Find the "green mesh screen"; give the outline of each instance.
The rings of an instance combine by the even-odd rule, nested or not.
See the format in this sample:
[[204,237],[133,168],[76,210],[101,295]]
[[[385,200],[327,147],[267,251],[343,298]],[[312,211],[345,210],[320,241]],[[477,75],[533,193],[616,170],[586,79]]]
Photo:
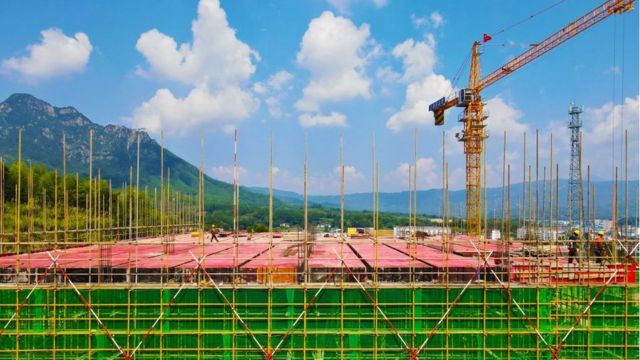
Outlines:
[[[80,290],[107,330],[103,329],[72,288],[38,288],[32,293],[15,317],[17,308],[32,289],[0,288],[0,326],[8,325],[0,333],[0,359],[123,359],[114,342],[127,354],[134,352],[134,359],[265,359],[258,343],[266,350],[278,347],[274,359],[410,359],[405,345],[415,350],[426,342],[418,357],[425,359],[552,359],[552,349],[560,348],[559,358],[576,359],[637,359],[639,334],[638,287],[608,286],[580,320],[576,322],[601,287],[512,288],[513,302],[503,289],[468,288],[455,306],[451,305],[462,289],[458,287],[398,288],[368,289],[377,309],[359,288],[324,288],[302,317],[305,306],[317,292],[318,288],[222,289],[248,329],[241,323],[215,288],[183,288],[171,306],[167,307],[179,288],[158,289],[96,288]],[[562,346],[557,345],[571,331]],[[152,326],[163,311],[161,320]]]

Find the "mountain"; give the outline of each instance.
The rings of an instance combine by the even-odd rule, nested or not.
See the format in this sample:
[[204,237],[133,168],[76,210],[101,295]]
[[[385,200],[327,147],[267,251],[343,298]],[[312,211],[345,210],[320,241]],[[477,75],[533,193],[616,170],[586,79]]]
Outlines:
[[[421,214],[437,216],[442,215],[442,189],[430,189],[417,191],[417,211]],[[610,218],[612,213],[612,197],[613,181],[598,181],[590,183],[596,190],[596,214],[598,218]],[[408,213],[409,194],[405,191],[401,192],[379,192],[380,212]],[[345,195],[345,209],[355,211],[372,210],[372,193],[357,193]],[[464,216],[465,212],[466,194],[465,190],[449,191],[450,214],[454,216]],[[489,217],[496,216],[501,216],[502,192],[502,187],[487,188],[487,193]],[[320,196],[311,194],[308,198],[309,203],[322,206],[336,208],[340,208],[340,197],[336,195]],[[511,184],[510,192],[511,196],[510,207],[513,215],[517,216],[522,201],[523,183]],[[568,180],[559,180],[559,197],[560,219],[568,219],[567,198]],[[303,196],[294,192],[274,190],[274,195],[283,201],[293,204],[302,204]],[[635,205],[634,200],[637,193],[639,184],[637,180],[629,182],[629,217],[635,216]],[[548,215],[548,198],[549,184],[544,185],[540,180],[539,185],[539,207],[542,211],[543,185],[545,190],[545,207]],[[618,187],[619,203],[620,209],[618,214],[621,219],[624,215],[624,182],[619,182]],[[535,203],[535,191],[536,183],[532,181],[531,188],[532,203]],[[249,188],[255,192],[267,194],[268,188]],[[584,198],[585,216],[587,203],[586,183],[585,182]],[[525,187],[526,202],[528,205],[528,183]]]
[[[0,154],[5,160],[12,161],[17,158],[18,129],[23,128],[22,159],[47,165],[52,168],[62,169],[62,135],[66,134],[67,152],[67,173],[77,172],[86,176],[89,171],[89,131],[94,131],[93,152],[94,177],[99,169],[103,179],[111,179],[115,188],[129,181],[130,166],[135,170],[136,160],[136,130],[116,125],[103,126],[93,122],[73,107],[55,107],[44,101],[27,94],[13,94],[0,104]],[[164,154],[165,176],[171,169],[171,185],[176,190],[193,194],[197,190],[198,169],[165,148]],[[141,186],[160,187],[160,145],[145,132],[141,132],[140,163]],[[232,185],[206,176],[205,183],[207,210],[224,208],[227,213],[232,203]],[[419,214],[439,216],[442,211],[442,191],[438,189],[419,190],[417,205]],[[606,218],[611,216],[612,198],[612,181],[600,181],[591,183],[596,187],[596,212],[599,217]],[[379,193],[380,211],[405,214],[408,210],[408,192]],[[242,188],[240,192],[240,204],[244,209],[264,208],[268,202],[268,188]],[[371,210],[372,193],[356,193],[345,195],[345,206],[347,210],[362,211]],[[274,190],[275,206],[287,205],[300,206],[303,202],[303,196],[291,191]],[[450,213],[455,216],[464,216],[465,200],[465,190],[449,191]],[[501,213],[502,188],[487,189],[490,216]],[[309,203],[337,209],[340,205],[339,195],[325,196],[309,195]],[[518,211],[518,203],[522,201],[522,183],[511,185],[511,209],[515,215]],[[560,180],[559,199],[561,217],[566,218],[567,180]],[[629,182],[630,200],[637,192],[638,180]],[[629,205],[629,216],[635,216],[635,206],[632,200]],[[624,215],[624,201],[620,200],[620,218]],[[532,185],[532,198],[535,198],[535,181]],[[619,193],[621,199],[624,189],[621,181]],[[543,184],[539,183],[541,194]],[[548,195],[548,183],[546,189]]]
[[[62,137],[66,135],[67,173],[89,174],[89,132],[93,129],[93,173],[95,177],[99,169],[102,179],[110,179],[116,188],[128,183],[131,166],[135,180],[137,131],[123,126],[115,125],[102,126],[93,122],[73,107],[56,107],[29,94],[13,94],[0,104],[0,154],[7,161],[17,160],[18,150],[18,130],[22,127],[22,160],[46,164],[53,168],[62,169],[63,158]],[[151,188],[160,186],[160,145],[145,132],[140,132],[140,185]],[[165,182],[170,168],[172,189],[192,194],[197,191],[198,169],[165,148],[164,152]],[[206,201],[211,207],[226,207],[232,204],[233,185],[205,176]],[[243,188],[240,192],[240,203],[244,206],[267,206],[267,196],[253,193]]]

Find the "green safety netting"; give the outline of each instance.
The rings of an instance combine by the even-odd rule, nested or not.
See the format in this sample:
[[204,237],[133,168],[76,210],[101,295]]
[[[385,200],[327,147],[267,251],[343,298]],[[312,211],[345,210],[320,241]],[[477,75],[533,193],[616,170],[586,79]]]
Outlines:
[[[234,304],[238,315],[250,330],[249,334],[215,288],[183,288],[157,325],[144,337],[179,288],[150,289],[104,288],[98,287],[80,290],[113,338],[107,335],[72,288],[39,288],[34,291],[16,316],[0,334],[0,359],[122,359],[115,342],[128,354],[143,341],[133,358],[142,359],[265,359],[256,341],[266,349],[280,345],[274,359],[409,359],[402,341],[412,348],[419,348],[463,289],[459,287],[397,288],[368,289],[370,296],[378,302],[379,312],[360,288],[325,288],[285,340],[281,341],[318,289],[314,288],[253,288],[221,289],[226,298]],[[503,289],[468,287],[420,352],[420,359],[552,359],[552,353],[544,342],[553,348],[571,330],[560,352],[559,358],[625,359],[639,357],[638,287],[607,286],[580,321],[576,321],[601,287],[595,286],[580,286],[512,288],[513,298],[525,314],[525,318]],[[0,328],[6,324],[32,289],[0,288]]]

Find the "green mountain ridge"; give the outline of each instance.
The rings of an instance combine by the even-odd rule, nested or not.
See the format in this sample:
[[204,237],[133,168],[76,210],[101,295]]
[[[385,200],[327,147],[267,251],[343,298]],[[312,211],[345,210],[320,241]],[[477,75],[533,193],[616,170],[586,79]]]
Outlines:
[[[441,189],[430,189],[417,191],[417,213],[433,216],[442,216],[442,201],[443,193]],[[613,181],[596,181],[590,183],[596,190],[596,217],[601,218],[611,218],[613,205],[612,198]],[[379,199],[380,211],[403,214],[408,213],[408,201],[409,195],[407,191],[400,192],[379,192]],[[353,193],[345,195],[345,210],[358,211],[372,210],[373,194],[365,191],[365,193]],[[466,195],[465,190],[449,190],[450,215],[463,217],[465,213]],[[502,187],[497,187],[487,188],[488,209],[490,218],[495,214],[500,218],[502,199]],[[340,208],[340,195],[308,195],[308,203],[331,208]],[[511,185],[510,191],[511,195],[510,208],[513,216],[517,217],[521,208],[523,189],[523,183],[516,183]],[[559,197],[560,219],[568,219],[567,199],[568,181],[561,179],[559,183]],[[303,204],[303,195],[293,192],[274,189],[274,196],[284,202],[292,204]],[[630,217],[635,217],[635,194],[637,194],[639,183],[637,179],[628,183],[628,191],[629,197],[628,208]],[[624,216],[624,182],[619,182],[618,195],[619,217]],[[543,183],[539,182],[539,207],[542,211]],[[269,189],[258,187],[250,187],[252,192],[267,194]],[[535,191],[536,183],[532,181],[531,188],[532,203],[535,203]],[[548,213],[548,182],[545,188],[545,206]],[[525,184],[525,202],[528,212],[528,184]],[[584,206],[586,215],[586,198],[587,192],[585,187],[584,192]]]
[[[114,187],[119,187],[130,181],[130,169],[135,177],[137,135],[140,134],[140,187],[148,186],[149,191],[160,187],[160,145],[145,132],[118,125],[100,125],[93,122],[73,107],[56,107],[29,94],[13,94],[0,104],[0,155],[7,162],[16,161],[18,153],[18,131],[22,128],[22,160],[43,164],[51,168],[62,169],[63,156],[62,137],[66,136],[67,173],[79,173],[82,177],[89,174],[89,132],[93,129],[93,175],[101,174],[101,178],[111,180]],[[229,223],[233,199],[233,185],[205,176],[205,197],[208,220]],[[192,195],[197,189],[198,169],[165,148],[164,152],[165,182],[170,168],[172,189]],[[268,189],[257,187],[242,187],[240,194],[241,214],[246,214],[245,223],[257,222],[265,223],[268,200]],[[290,221],[298,217],[303,201],[302,195],[294,192],[274,189],[274,208],[284,214],[282,221]],[[439,188],[418,191],[418,212],[425,215],[440,216],[442,212],[442,192]],[[402,214],[408,212],[408,192],[380,192],[380,211],[396,214]],[[597,217],[606,218],[611,217],[612,181],[598,181],[591,184],[596,187]],[[371,210],[372,193],[354,193],[345,195],[345,208],[358,217]],[[340,207],[340,197],[336,195],[321,196],[311,195],[309,199],[310,206],[317,208],[335,209]],[[449,191],[451,211],[452,216],[464,216],[465,190]],[[500,216],[500,209],[502,188],[488,188],[490,218],[494,212]],[[511,186],[511,208],[514,215],[518,215],[518,205],[522,198],[522,183]],[[561,218],[566,218],[566,181],[560,180]],[[630,199],[637,193],[638,180],[629,182]],[[623,214],[623,183],[618,183],[621,187],[619,191],[621,210],[619,214]],[[634,201],[629,202],[629,216],[635,214]],[[532,196],[535,197],[535,182],[532,186]],[[327,214],[318,212],[319,218]]]
[[[135,182],[137,135],[140,134],[140,187],[148,186],[149,191],[160,187],[160,145],[145,132],[117,125],[102,126],[93,122],[73,107],[56,107],[29,94],[13,94],[0,104],[0,154],[7,161],[15,161],[18,156],[18,131],[22,128],[22,159],[44,164],[52,168],[62,169],[63,161],[62,139],[64,134],[66,138],[67,173],[78,173],[85,177],[89,172],[89,132],[93,129],[93,173],[95,177],[99,170],[102,178],[111,180],[114,187],[119,187],[128,182],[132,168]],[[164,180],[171,172],[171,185],[173,189],[185,193],[193,193],[197,190],[198,176],[198,168],[164,148]],[[210,209],[231,206],[233,199],[233,185],[205,176],[205,199]],[[267,196],[242,189],[240,193],[240,203],[244,206],[267,206]]]

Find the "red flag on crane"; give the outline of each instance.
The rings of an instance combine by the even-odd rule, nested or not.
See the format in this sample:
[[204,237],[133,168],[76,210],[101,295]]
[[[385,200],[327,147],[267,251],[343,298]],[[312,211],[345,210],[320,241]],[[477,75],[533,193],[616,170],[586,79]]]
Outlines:
[[492,38],[491,36],[485,33],[483,35],[483,43],[485,43],[491,40]]

